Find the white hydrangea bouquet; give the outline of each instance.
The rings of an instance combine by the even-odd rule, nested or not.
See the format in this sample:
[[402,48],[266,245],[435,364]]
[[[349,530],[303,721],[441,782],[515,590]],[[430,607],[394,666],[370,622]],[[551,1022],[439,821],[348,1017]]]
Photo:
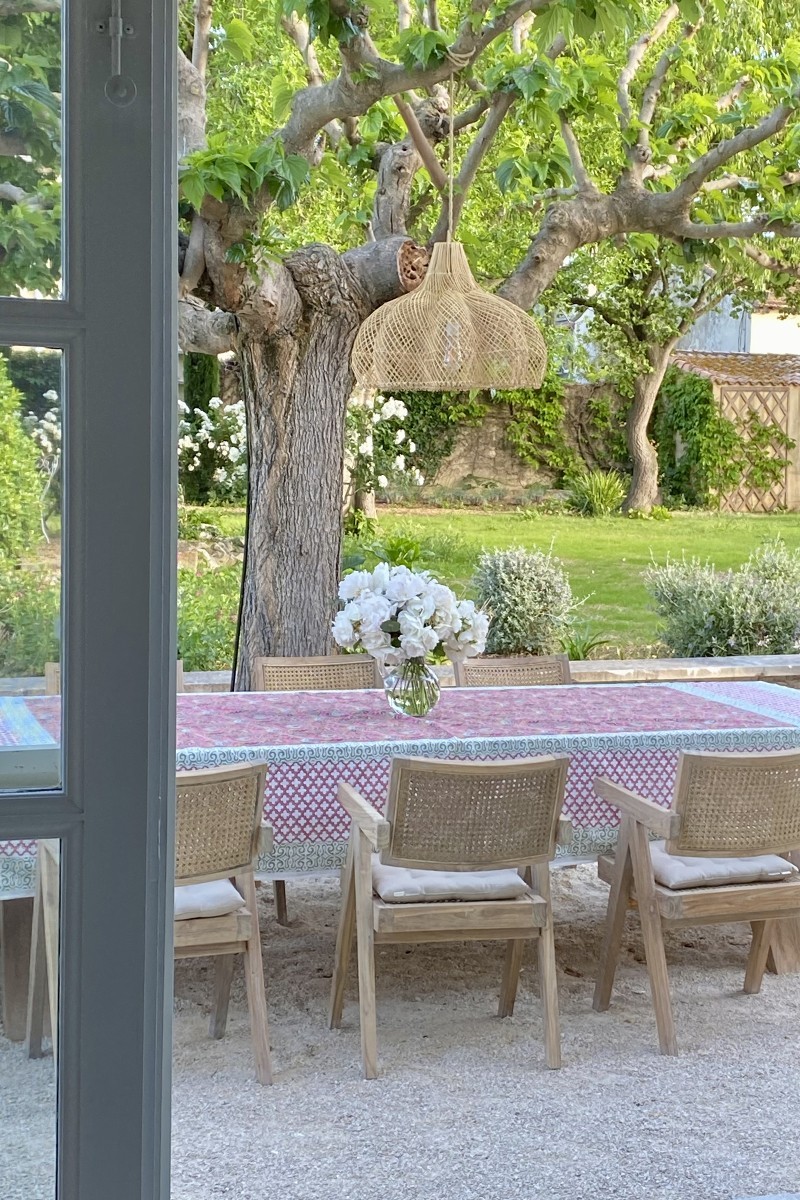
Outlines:
[[406,567],[381,563],[372,571],[354,571],[344,577],[339,586],[339,598],[345,604],[332,625],[334,640],[344,649],[366,652],[377,661],[383,674],[387,697],[394,711],[410,715],[425,716],[439,699],[439,680],[425,662],[429,653],[440,646],[452,661],[480,655],[485,647],[489,618],[470,600],[458,600],[450,588],[440,583],[426,571],[413,571]]

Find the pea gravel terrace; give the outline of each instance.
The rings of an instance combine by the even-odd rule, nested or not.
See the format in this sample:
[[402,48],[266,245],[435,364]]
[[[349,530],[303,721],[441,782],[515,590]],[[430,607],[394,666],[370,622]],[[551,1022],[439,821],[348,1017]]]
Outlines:
[[[666,942],[681,1055],[671,1060],[659,1056],[637,921],[630,917],[614,1002],[605,1015],[591,1011],[592,987],[608,894],[590,865],[553,873],[564,1064],[559,1072],[545,1069],[533,951],[526,958],[515,1016],[500,1022],[495,1014],[504,947],[485,944],[379,948],[378,955],[379,1081],[361,1080],[354,968],[342,1032],[327,1031],[326,1012],[338,906],[338,881],[327,876],[289,883],[290,928],[277,926],[267,887],[260,900],[276,1083],[263,1089],[253,1079],[242,977],[235,978],[228,1033],[221,1043],[206,1038],[211,982],[208,963],[181,963],[176,970],[172,1200],[265,1200],[499,1200],[725,1200],[800,1190],[800,1072],[800,977],[766,977],[761,995],[747,998],[741,991],[749,932],[741,925],[668,933]],[[51,1200],[52,1062],[31,1062],[0,1038],[0,1130],[2,1200]]]

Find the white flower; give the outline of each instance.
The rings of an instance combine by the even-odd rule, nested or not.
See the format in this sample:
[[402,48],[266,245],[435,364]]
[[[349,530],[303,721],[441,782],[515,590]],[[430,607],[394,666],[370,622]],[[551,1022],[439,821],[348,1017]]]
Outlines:
[[388,620],[392,614],[392,606],[383,594],[367,592],[359,598],[358,602],[361,613],[361,627],[362,633],[379,630],[382,624]]
[[374,426],[380,423],[381,419],[380,413],[375,412],[371,418],[371,422]]
[[375,405],[375,399],[371,396],[367,396],[364,402],[364,406],[370,411],[374,409]]
[[386,476],[382,475],[379,475],[376,480],[377,486],[381,489],[385,490],[389,486],[389,482]]
[[222,408],[223,403],[220,397],[215,396],[209,399],[208,406],[209,410],[213,411]]
[[232,446],[228,451],[227,456],[232,463],[236,463],[241,455],[241,450],[236,447]]
[[405,470],[405,458],[402,454],[398,454],[394,461],[394,466],[396,470],[401,472]]
[[422,594],[428,584],[428,578],[421,574],[413,572],[406,567],[396,567],[391,570],[391,575],[384,589],[388,598],[402,603]]
[[212,479],[217,483],[221,483],[226,482],[227,474],[224,468],[217,468],[213,473]]
[[416,450],[416,445],[413,441],[409,440],[407,448],[409,453],[413,454]]
[[344,612],[338,612],[332,626],[332,632],[335,642],[344,648],[353,648],[358,640],[352,624]]
[[352,600],[362,592],[368,589],[372,581],[372,576],[370,572],[366,571],[353,571],[342,579],[340,583],[338,593],[341,600],[345,601]]
[[406,432],[402,429],[400,429],[395,432],[394,443],[399,446],[404,441],[406,437]]
[[370,457],[372,452],[372,448],[369,442],[366,440],[359,445],[358,450],[359,455],[363,457]]
[[50,403],[55,403],[59,398],[58,392],[53,389],[49,389],[47,392],[43,393],[43,398]]
[[412,468],[410,474],[413,482],[418,486],[422,486],[425,482],[425,478],[420,471],[416,468]]
[[392,573],[392,568],[386,563],[381,562],[376,567],[372,573],[371,577],[372,583],[372,590],[381,593],[385,593],[387,589]]

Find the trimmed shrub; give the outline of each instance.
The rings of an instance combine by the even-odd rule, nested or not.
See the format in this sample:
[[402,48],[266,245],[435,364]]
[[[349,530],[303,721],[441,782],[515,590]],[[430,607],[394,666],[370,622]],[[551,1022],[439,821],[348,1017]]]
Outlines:
[[232,668],[241,581],[241,563],[224,567],[207,569],[196,572],[186,569],[178,570],[178,656],[183,659],[184,671],[223,670]]
[[789,551],[780,539],[764,543],[738,570],[717,572],[712,564],[698,560],[668,560],[664,566],[654,565],[644,573],[645,583],[664,622],[660,636],[674,657],[710,657],[740,655],[796,653],[800,648],[800,551]]
[[479,602],[490,614],[490,624],[486,650],[491,654],[547,654],[560,649],[561,640],[568,631],[571,615],[576,606],[568,579],[562,565],[550,550],[546,553],[537,549],[530,551],[521,547],[492,551],[484,551],[479,558],[473,581]]
[[0,676],[43,675],[45,662],[59,660],[59,635],[60,585],[57,573],[43,568],[29,570],[8,567],[0,570]]
[[0,561],[17,561],[41,536],[40,484],[37,469],[37,449],[24,427],[20,407],[21,394],[10,384],[5,360],[0,356]]

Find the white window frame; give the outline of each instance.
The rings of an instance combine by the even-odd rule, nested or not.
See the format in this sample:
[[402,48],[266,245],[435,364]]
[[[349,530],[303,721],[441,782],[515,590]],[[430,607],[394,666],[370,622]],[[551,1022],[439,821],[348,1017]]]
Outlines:
[[62,838],[61,1006],[58,1085],[57,1200],[168,1200],[172,984],[171,891],[173,870],[176,480],[176,0],[122,0],[123,21],[134,30],[122,43],[122,71],[137,84],[136,102],[120,109],[103,92],[111,70],[111,41],[97,26],[109,21],[112,0],[64,0],[65,92],[65,292],[63,300],[0,299],[0,344],[49,346],[62,350],[65,376],[62,660],[64,777],[60,791],[0,794],[0,837]]

